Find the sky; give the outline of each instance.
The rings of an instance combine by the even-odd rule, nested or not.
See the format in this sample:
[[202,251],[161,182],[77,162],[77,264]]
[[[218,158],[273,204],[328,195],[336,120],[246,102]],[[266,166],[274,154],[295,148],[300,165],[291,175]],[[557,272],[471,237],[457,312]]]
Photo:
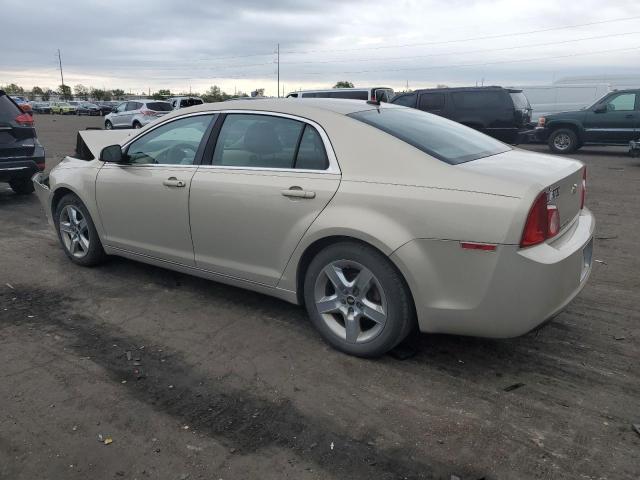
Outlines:
[[164,89],[179,92],[202,92],[216,84],[229,93],[265,88],[265,95],[277,95],[276,45],[280,48],[280,93],[313,88],[329,88],[342,79],[360,86],[389,86],[397,90],[445,85],[545,85],[567,76],[640,75],[640,2],[636,0],[525,1],[515,0],[352,0],[127,0],[0,0],[0,31],[4,40],[0,54],[0,85],[14,83],[30,89],[34,85],[56,89],[60,82],[57,52],[60,48],[65,84],[111,89],[118,88],[137,94]]

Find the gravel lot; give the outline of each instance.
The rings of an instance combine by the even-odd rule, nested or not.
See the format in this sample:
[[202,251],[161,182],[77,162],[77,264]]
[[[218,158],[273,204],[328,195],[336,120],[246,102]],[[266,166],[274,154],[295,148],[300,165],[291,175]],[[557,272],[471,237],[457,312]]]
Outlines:
[[[404,361],[392,356],[373,361],[347,357],[328,348],[309,325],[303,309],[257,294],[117,258],[94,270],[76,267],[65,258],[35,196],[16,197],[5,184],[0,184],[0,430],[0,479],[148,479],[416,479],[420,478],[503,479],[640,479],[640,436],[631,426],[640,422],[640,261],[638,257],[640,161],[624,156],[624,149],[592,148],[574,155],[589,165],[588,203],[598,220],[593,276],[582,294],[559,317],[539,331],[516,339],[499,341],[439,335],[417,335],[408,342],[417,353]],[[36,116],[38,134],[48,153],[48,169],[64,154],[74,151],[76,129],[101,125],[102,118],[46,116]]]

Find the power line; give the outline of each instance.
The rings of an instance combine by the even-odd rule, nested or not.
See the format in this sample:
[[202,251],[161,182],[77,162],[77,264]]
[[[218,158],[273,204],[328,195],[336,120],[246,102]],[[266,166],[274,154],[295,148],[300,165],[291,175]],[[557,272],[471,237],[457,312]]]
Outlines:
[[492,65],[516,63],[523,63],[535,61],[557,59],[600,54],[627,51],[639,50],[640,46],[635,47],[588,52],[556,56],[552,56],[524,59],[499,61],[468,64],[440,65],[436,66],[420,67],[395,68],[389,69],[377,69],[356,71],[328,72],[313,72],[301,73],[298,75],[325,75],[329,74],[334,75],[372,73],[394,71],[413,71],[449,68],[478,67]]
[[326,52],[343,52],[395,48],[399,48],[430,45],[437,45],[481,40],[502,38],[516,36],[521,36],[560,30],[578,28],[596,25],[632,20],[640,18],[640,16],[633,16],[628,17],[606,20],[577,24],[527,31],[483,36],[449,40],[414,43],[407,44],[387,45],[352,48],[348,49],[335,49],[331,50],[325,49],[321,49],[301,51],[286,51],[281,53],[290,54],[321,53]]
[[560,41],[532,44],[520,45],[507,47],[473,50],[437,53],[422,55],[386,57],[359,59],[338,59],[322,61],[282,62],[282,64],[291,65],[320,64],[343,63],[354,63],[378,61],[391,61],[412,60],[420,58],[426,58],[442,56],[462,55],[471,54],[511,50],[525,48],[549,46],[572,43],[583,41],[640,34],[640,31],[628,32],[596,36]]

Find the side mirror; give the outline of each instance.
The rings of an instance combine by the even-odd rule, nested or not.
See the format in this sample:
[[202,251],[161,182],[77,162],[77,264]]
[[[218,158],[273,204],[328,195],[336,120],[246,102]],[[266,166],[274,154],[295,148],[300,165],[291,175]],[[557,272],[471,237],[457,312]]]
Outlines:
[[100,155],[100,160],[104,162],[119,163],[123,163],[124,159],[124,155],[123,155],[121,145],[111,145],[102,149]]
[[604,105],[598,105],[594,110],[595,113],[603,113],[607,112],[607,108],[606,104]]

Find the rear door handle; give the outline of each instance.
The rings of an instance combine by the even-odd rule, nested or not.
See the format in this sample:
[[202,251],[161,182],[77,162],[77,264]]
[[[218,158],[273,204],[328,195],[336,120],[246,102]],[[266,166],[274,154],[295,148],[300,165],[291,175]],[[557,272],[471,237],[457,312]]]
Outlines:
[[163,181],[163,185],[169,187],[185,187],[186,185],[185,181],[179,180],[175,177],[169,177],[169,178]]
[[290,189],[285,190],[281,190],[281,194],[286,197],[295,198],[302,198],[311,199],[315,198],[316,194],[315,192],[302,190],[302,187],[290,187]]

